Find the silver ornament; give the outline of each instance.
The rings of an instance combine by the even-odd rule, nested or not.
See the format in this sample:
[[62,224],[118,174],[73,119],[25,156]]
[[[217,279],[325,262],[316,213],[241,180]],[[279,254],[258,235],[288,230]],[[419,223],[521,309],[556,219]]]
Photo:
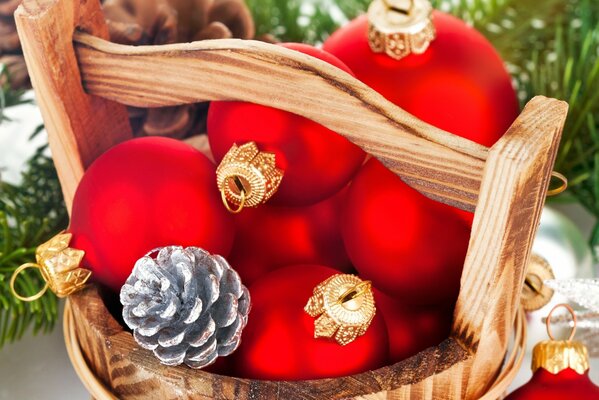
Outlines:
[[[585,310],[576,312],[576,338],[587,346],[590,356],[595,357],[599,357],[599,279],[569,279],[565,280],[548,280],[543,283],[583,309]],[[555,317],[551,319],[551,325],[564,329],[572,329],[575,325],[573,320],[569,314]]]
[[229,265],[225,259],[195,247],[182,248],[175,245],[155,250],[137,261],[131,274],[120,291],[120,300],[123,305],[123,318],[128,327],[133,330],[133,336],[140,346],[153,352],[164,365],[178,365],[184,363],[192,368],[203,368],[215,362],[218,356],[227,356],[236,350],[240,343],[242,330],[246,326],[250,307],[250,298],[248,290],[241,282],[238,274]]
[[[580,230],[568,217],[553,209],[546,206],[543,210],[538,231],[533,244],[532,252],[544,258],[551,267],[556,280],[579,278],[593,278],[593,262],[592,253],[587,241]],[[538,310],[527,313],[528,326],[527,343],[527,352],[531,352],[533,347],[540,341],[547,339],[546,327],[543,320],[554,306],[561,303],[571,303],[561,293],[555,293],[547,305]],[[555,331],[556,336],[567,334],[569,328],[565,327],[561,328],[557,327]]]

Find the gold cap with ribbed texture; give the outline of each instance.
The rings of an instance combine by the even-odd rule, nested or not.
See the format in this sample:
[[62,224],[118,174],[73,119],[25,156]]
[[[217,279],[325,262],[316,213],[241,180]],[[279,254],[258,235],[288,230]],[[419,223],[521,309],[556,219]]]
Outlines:
[[574,341],[563,341],[547,340],[537,344],[533,349],[532,362],[532,369],[534,373],[538,368],[542,368],[554,374],[557,374],[565,369],[570,368],[581,374],[589,369],[589,357],[587,349],[582,343]]
[[385,53],[390,57],[398,60],[410,54],[423,54],[437,35],[431,18],[432,6],[428,0],[374,0],[371,4],[368,11],[369,29],[368,35],[371,49],[377,53]]

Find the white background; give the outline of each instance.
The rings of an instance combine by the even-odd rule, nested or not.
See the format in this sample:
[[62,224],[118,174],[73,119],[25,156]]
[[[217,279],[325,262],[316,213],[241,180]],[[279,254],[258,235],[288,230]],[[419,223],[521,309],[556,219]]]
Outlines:
[[[72,400],[89,399],[89,395],[79,381],[68,359],[62,333],[62,323],[60,322],[52,334],[34,337],[28,334],[22,341],[7,346],[0,351],[0,400],[68,399]],[[24,162],[35,148],[46,141],[42,134],[33,144],[26,139],[41,120],[38,109],[32,105],[13,107],[8,110],[13,122],[0,124],[0,169],[3,179],[13,181],[17,179]],[[561,210],[570,216],[586,235],[591,228],[592,218],[577,206],[561,207]],[[530,379],[530,359],[527,358],[512,387],[518,387]],[[599,384],[599,360],[594,359],[591,368],[591,378]]]

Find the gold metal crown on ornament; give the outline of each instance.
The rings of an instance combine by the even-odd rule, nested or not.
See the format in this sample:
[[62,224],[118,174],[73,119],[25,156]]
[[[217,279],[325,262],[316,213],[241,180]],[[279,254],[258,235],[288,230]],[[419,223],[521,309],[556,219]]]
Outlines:
[[[276,167],[276,158],[274,153],[261,152],[253,141],[239,146],[235,143],[224,157],[217,169],[217,183],[225,206],[231,213],[238,213],[245,207],[255,207],[266,202],[277,190],[283,178],[283,171]],[[230,203],[237,205],[236,209],[231,208]]]
[[[550,340],[539,342],[533,349],[531,366],[533,373],[541,367],[554,375],[568,368],[575,370],[578,374],[582,374],[589,369],[589,357],[587,348],[584,344],[572,340],[575,336],[577,325],[576,313],[570,305],[561,303],[553,307],[545,320],[548,335]],[[556,340],[553,336],[551,330],[551,318],[554,311],[561,307],[566,308],[572,317],[572,328],[568,340]]]
[[363,281],[354,275],[344,274],[336,274],[316,286],[312,295],[304,309],[310,316],[316,318],[315,323],[314,338],[322,337],[333,338],[342,346],[347,345],[366,332],[372,321],[376,312],[375,304],[370,281]]
[[[33,301],[38,299],[46,292],[48,288],[60,298],[65,297],[84,287],[91,275],[91,271],[80,267],[85,252],[80,250],[69,247],[70,242],[72,238],[72,234],[68,233],[60,233],[36,248],[36,263],[27,263],[22,265],[14,271],[10,281],[10,288],[14,296],[23,301]],[[38,268],[46,284],[37,294],[27,297],[21,296],[15,288],[16,278],[25,270],[31,268]]]
[[377,53],[385,53],[392,58],[398,60],[410,54],[421,54],[425,52],[436,36],[436,31],[431,17],[432,7],[428,0],[374,0],[371,4],[368,11],[369,29],[369,43],[372,50]]

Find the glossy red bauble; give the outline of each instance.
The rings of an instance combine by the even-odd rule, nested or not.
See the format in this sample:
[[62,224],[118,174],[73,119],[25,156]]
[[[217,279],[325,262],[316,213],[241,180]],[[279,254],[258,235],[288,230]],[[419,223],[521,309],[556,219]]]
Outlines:
[[351,266],[340,234],[341,210],[348,191],[343,191],[329,199],[308,207],[282,207],[265,205],[257,208],[246,209],[236,217],[236,237],[229,261],[239,274],[245,285],[250,285],[262,276],[276,268],[299,264],[317,264],[330,266],[344,272],[351,272]]
[[487,146],[494,144],[503,134],[518,115],[519,108],[516,94],[503,62],[491,44],[478,32],[457,18],[438,11],[433,11],[433,21],[438,35],[422,55],[412,54],[397,61],[384,54],[372,52],[368,42],[368,16],[361,16],[336,32],[325,42],[324,49],[344,61],[359,79],[408,112],[437,127]]
[[327,267],[308,265],[281,268],[271,273],[251,285],[252,309],[240,348],[232,355],[231,365],[235,366],[236,375],[244,378],[278,380],[302,380],[344,376],[375,369],[387,365],[387,332],[383,318],[377,313],[366,333],[344,347],[329,339],[314,339],[314,319],[304,312],[304,307],[313,293],[314,287],[339,271]]
[[201,247],[212,253],[227,256],[233,243],[234,231],[233,217],[224,209],[215,181],[215,166],[202,154],[184,143],[171,139],[153,137],[130,140],[108,150],[89,167],[79,185],[74,200],[69,230],[73,235],[72,247],[86,251],[83,266],[91,269],[95,280],[118,292],[129,275],[136,261],[146,253],[158,247],[172,245]]
[[409,186],[375,159],[371,159],[358,174],[350,187],[347,202],[342,219],[342,235],[350,259],[362,278],[371,280],[374,286],[392,297],[417,305],[438,304],[453,304],[459,291],[461,273],[469,241],[470,232],[467,224],[445,207],[427,198]]
[[[277,192],[270,201],[273,204],[292,206],[313,204],[329,197],[336,193],[348,183],[358,170],[366,154],[358,147],[334,132],[306,118],[277,109],[249,103],[237,102],[213,102],[210,107],[208,117],[208,134],[212,151],[217,161],[221,160],[233,144],[241,144],[252,141],[256,142],[260,150],[275,153],[277,167],[284,171],[284,177]],[[351,72],[339,60],[323,51],[303,44],[287,44],[285,47],[319,58],[346,71]]]
[[581,374],[568,367],[555,375],[540,367],[533,375],[532,379],[525,385],[521,387],[507,397],[506,400],[562,400],[566,399],[587,400],[592,400],[599,399],[599,387],[594,384],[590,379],[588,375],[588,369],[585,373]]
[[416,307],[407,305],[403,302],[394,299],[375,289],[374,293],[377,310],[383,317],[387,326],[389,341],[389,362],[394,363],[404,360],[424,350],[429,347],[437,345],[449,337],[453,314],[453,305],[446,307]]

